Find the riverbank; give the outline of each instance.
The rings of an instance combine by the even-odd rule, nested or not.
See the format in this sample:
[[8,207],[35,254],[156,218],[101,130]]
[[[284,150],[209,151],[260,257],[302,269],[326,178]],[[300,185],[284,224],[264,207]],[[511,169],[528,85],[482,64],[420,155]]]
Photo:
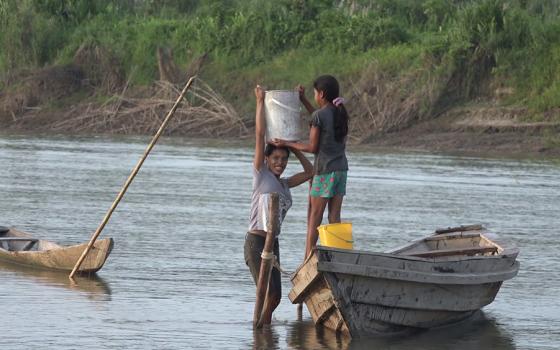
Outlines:
[[377,147],[389,149],[411,150],[453,154],[455,153],[504,157],[560,157],[560,123],[551,121],[533,122],[526,122],[525,110],[521,108],[501,107],[489,106],[486,102],[467,106],[457,107],[450,110],[437,118],[417,123],[406,129],[397,132],[380,134],[367,140],[367,144]]
[[[349,96],[348,108],[351,118],[349,143],[351,147],[447,153],[455,153],[504,157],[560,157],[560,111],[554,110],[542,114],[538,122],[527,108],[503,105],[495,93],[491,99],[480,99],[451,107],[437,115],[418,116],[416,110],[406,108],[406,101],[400,105],[390,93],[374,102],[364,103],[364,92]],[[119,91],[110,96],[101,92],[99,87],[85,84],[88,75],[78,66],[55,66],[30,73],[11,88],[0,94],[0,123],[4,133],[62,135],[153,135],[159,127],[163,118],[175,101],[181,86],[164,81],[156,81],[149,86],[137,87],[122,86]],[[191,92],[177,110],[165,132],[166,136],[228,139],[253,141],[253,111],[241,112],[217,91],[199,79]],[[396,117],[409,113],[407,123],[395,124],[387,121],[386,114]],[[377,107],[376,119],[369,119],[368,115],[372,110],[373,106]],[[376,128],[380,121],[389,126],[386,130]],[[376,82],[377,86],[384,84],[386,80]],[[415,101],[419,101],[421,97],[415,96]],[[238,101],[237,106],[246,104]],[[386,104],[380,109],[379,104]]]
[[[454,108],[434,119],[418,122],[407,128],[398,131],[376,134],[367,138],[352,137],[349,143],[349,149],[370,150],[387,152],[402,151],[414,151],[447,154],[463,154],[477,156],[504,157],[508,158],[529,157],[560,158],[560,124],[553,122],[524,123],[522,110],[503,107],[492,107],[482,104]],[[43,113],[40,109],[30,110],[11,123],[4,123],[2,134],[85,136],[99,135],[103,136],[127,134],[153,136],[158,125],[154,124],[148,132],[140,133],[126,132],[127,128],[122,126],[95,131],[87,129],[73,131],[69,130],[53,130],[50,126],[62,123],[73,113],[78,112],[74,109],[49,110]],[[249,123],[242,121],[234,132],[223,133],[219,139],[252,143],[253,129]],[[196,130],[175,127],[165,132],[166,137],[179,138],[197,138],[204,142],[209,136],[208,129]],[[179,117],[184,119],[188,113],[188,107],[179,111],[185,115]],[[132,125],[127,130],[135,129]],[[170,125],[182,124],[177,122]],[[79,118],[78,114],[73,118]]]
[[[530,156],[560,157],[560,109],[552,108],[544,112],[536,112],[525,105],[511,105],[511,90],[498,87],[500,81],[496,79],[486,81],[475,98],[462,100],[453,95],[451,86],[442,87],[440,80],[433,80],[407,90],[412,83],[423,78],[427,72],[417,72],[413,75],[399,76],[397,80],[380,67],[366,68],[360,80],[347,79],[340,84],[346,88],[347,108],[351,117],[349,144],[364,147],[394,150],[413,150],[431,152],[480,154],[496,156]],[[159,127],[163,118],[174,103],[181,89],[181,84],[158,79],[147,85],[132,85],[110,69],[109,65],[93,71],[90,67],[103,67],[103,56],[91,54],[98,52],[98,48],[92,47],[79,51],[73,63],[65,65],[56,65],[20,73],[4,83],[7,88],[0,90],[0,127],[6,133],[31,133],[73,135],[153,135]],[[236,90],[237,96],[223,87],[219,90],[198,78],[189,93],[174,115],[165,132],[168,136],[208,138],[252,139],[254,123],[252,85],[248,82]]]

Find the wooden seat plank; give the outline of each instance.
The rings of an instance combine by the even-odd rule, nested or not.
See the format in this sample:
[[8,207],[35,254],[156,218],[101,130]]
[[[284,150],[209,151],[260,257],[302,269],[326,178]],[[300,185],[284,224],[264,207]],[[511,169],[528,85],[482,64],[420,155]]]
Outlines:
[[0,241],[31,241],[36,242],[39,240],[35,238],[15,237],[0,237]]
[[497,253],[497,247],[471,247],[473,248],[451,249],[445,249],[437,250],[422,252],[412,252],[403,255],[407,255],[419,257],[436,257],[440,256],[461,255],[473,255],[479,253]]

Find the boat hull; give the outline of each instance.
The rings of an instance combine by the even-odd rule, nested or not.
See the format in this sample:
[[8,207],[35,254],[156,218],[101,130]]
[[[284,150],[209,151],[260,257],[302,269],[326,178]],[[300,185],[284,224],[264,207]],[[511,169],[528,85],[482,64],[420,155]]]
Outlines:
[[[40,240],[38,242],[39,249],[32,251],[13,251],[0,248],[0,260],[4,262],[25,266],[54,270],[65,271],[71,271],[86,247],[87,243],[69,246],[60,246],[51,242]],[[93,273],[102,268],[113,247],[114,243],[112,238],[101,239],[96,241],[80,267],[77,273]],[[5,237],[32,237],[22,232],[11,229]]]
[[337,249],[318,246],[311,257],[298,269],[292,278],[293,287],[289,295],[293,303],[305,303],[315,323],[353,337],[357,337],[408,331],[413,329],[438,327],[462,321],[493,301],[503,282],[515,276],[519,267],[516,250],[509,250],[510,253],[487,256],[465,256],[453,258],[424,258],[388,253],[377,253]]

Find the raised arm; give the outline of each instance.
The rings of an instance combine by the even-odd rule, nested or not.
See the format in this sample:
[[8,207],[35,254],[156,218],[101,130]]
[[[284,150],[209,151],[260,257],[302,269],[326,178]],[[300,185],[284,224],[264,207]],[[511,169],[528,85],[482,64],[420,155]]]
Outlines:
[[292,148],[292,151],[298,159],[303,167],[304,171],[299,173],[295,174],[288,179],[288,186],[293,187],[297,186],[305,182],[310,179],[313,175],[313,166],[309,160],[305,156],[301,151]]
[[255,143],[254,164],[254,168],[259,172],[264,162],[265,133],[266,125],[264,114],[265,114],[264,107],[264,102],[265,92],[258,84],[255,89],[256,104],[255,127]]
[[305,94],[305,89],[302,85],[298,85],[297,88],[296,88],[299,94],[299,98],[301,102],[304,106],[310,115],[311,114],[313,113],[315,109],[306,97]]

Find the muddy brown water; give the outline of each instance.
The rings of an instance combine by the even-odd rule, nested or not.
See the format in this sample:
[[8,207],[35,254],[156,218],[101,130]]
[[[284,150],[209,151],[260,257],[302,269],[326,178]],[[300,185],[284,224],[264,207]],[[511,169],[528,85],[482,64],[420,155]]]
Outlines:
[[[383,153],[354,149],[349,152],[350,166],[347,195],[343,208],[343,218],[353,222],[356,249],[383,251],[421,237],[439,227],[478,222],[509,237],[519,245],[521,269],[517,277],[504,283],[495,301],[476,317],[461,324],[402,337],[349,340],[314,326],[306,309],[300,321],[287,297],[291,282],[283,276],[283,298],[270,328],[254,332],[251,325],[255,288],[243,260],[243,241],[249,213],[252,150],[248,142],[194,141],[164,138],[149,157],[101,236],[113,236],[116,246],[99,276],[71,285],[64,275],[0,264],[0,302],[3,330],[0,340],[1,349],[27,349],[39,346],[56,349],[92,348],[99,349],[207,348],[228,349],[267,348],[290,349],[560,349],[560,241],[560,163],[548,160],[502,159],[410,153]],[[87,241],[105,214],[150,139],[146,138],[80,138],[0,135],[0,163],[1,225],[17,227],[36,236],[66,244]],[[287,217],[280,239],[283,267],[293,272],[303,257],[306,202],[304,186],[293,190],[294,204]],[[298,171],[297,162],[292,158],[287,174]]]

